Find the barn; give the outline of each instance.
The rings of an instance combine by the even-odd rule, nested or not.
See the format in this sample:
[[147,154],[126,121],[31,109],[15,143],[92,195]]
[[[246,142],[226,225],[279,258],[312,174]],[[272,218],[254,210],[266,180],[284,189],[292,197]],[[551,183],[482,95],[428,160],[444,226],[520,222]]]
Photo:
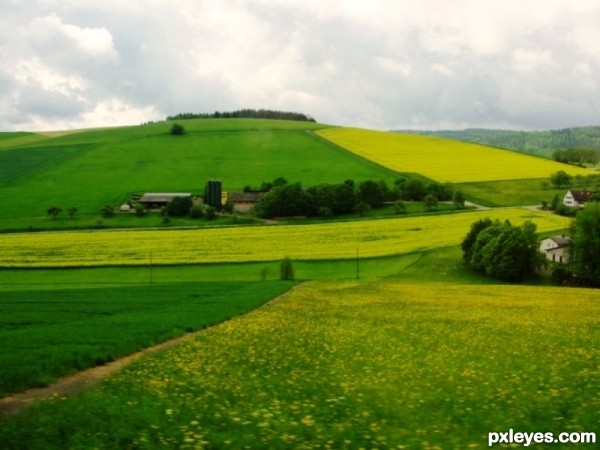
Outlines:
[[173,198],[180,197],[190,197],[193,195],[190,193],[146,193],[139,199],[139,203],[149,210],[155,210],[160,209],[167,205]]

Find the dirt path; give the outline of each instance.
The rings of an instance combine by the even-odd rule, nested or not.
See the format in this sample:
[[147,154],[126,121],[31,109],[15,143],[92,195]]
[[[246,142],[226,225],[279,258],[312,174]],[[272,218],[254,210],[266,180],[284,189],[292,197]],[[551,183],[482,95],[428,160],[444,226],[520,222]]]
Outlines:
[[[207,329],[203,329],[177,338],[172,339],[119,359],[105,365],[84,370],[61,379],[47,387],[32,389],[0,399],[0,417],[19,412],[35,401],[57,396],[62,397],[70,396],[99,383],[109,376],[142,356],[159,352],[173,347],[193,338]],[[259,309],[269,307],[300,286],[300,283],[264,304]]]

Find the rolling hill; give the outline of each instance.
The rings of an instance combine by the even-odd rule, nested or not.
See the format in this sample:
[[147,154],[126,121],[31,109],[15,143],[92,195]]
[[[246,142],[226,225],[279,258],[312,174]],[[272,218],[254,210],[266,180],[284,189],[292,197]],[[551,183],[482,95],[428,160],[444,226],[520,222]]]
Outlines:
[[315,123],[250,119],[184,120],[186,132],[182,137],[169,135],[170,122],[164,122],[140,126],[89,130],[58,135],[20,134],[10,133],[0,137],[0,195],[7,200],[0,212],[0,219],[36,217],[44,217],[47,208],[55,204],[63,207],[76,206],[81,215],[94,214],[105,204],[118,205],[130,193],[151,191],[158,192],[185,192],[202,193],[207,180],[213,178],[222,179],[225,190],[240,190],[247,185],[255,186],[279,176],[308,185],[326,182],[342,182],[347,179],[379,179],[394,180],[394,173],[373,164],[369,164],[313,135],[309,131],[325,127]]

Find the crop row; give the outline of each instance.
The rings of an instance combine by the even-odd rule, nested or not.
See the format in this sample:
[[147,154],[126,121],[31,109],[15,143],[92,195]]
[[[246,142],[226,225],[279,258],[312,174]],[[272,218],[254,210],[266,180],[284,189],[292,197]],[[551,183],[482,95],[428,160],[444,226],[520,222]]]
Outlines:
[[418,173],[441,182],[469,182],[545,178],[559,170],[564,170],[574,175],[586,175],[591,173],[584,169],[557,163],[553,161],[505,150],[436,137],[374,131],[370,130],[347,128],[329,128],[315,132],[320,136],[366,159],[398,172],[409,173]]
[[469,212],[457,214],[321,224],[218,228],[197,230],[107,231],[6,234],[0,236],[0,267],[67,267],[121,265],[188,264],[230,262],[271,261],[287,257],[300,260],[354,259],[358,252],[360,257],[379,257],[459,244],[468,231],[471,223],[484,217],[511,221],[514,225],[530,220],[536,223],[540,232],[558,229],[564,227],[564,219],[557,216],[518,209]]

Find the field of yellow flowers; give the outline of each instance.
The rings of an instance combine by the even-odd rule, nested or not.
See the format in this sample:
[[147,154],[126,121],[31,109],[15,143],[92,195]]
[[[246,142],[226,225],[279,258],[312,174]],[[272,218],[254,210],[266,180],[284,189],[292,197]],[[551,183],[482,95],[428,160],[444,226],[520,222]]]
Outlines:
[[546,178],[559,170],[563,170],[573,175],[590,175],[589,171],[584,169],[557,163],[553,161],[518,153],[470,143],[430,136],[404,134],[352,128],[328,128],[315,132],[320,136],[366,159],[398,172],[420,174],[440,182],[454,182],[452,183]]
[[560,230],[566,225],[563,217],[520,209],[502,209],[502,210],[467,212],[453,214],[389,219],[325,223],[305,225],[289,225],[241,227],[187,230],[114,231],[0,234],[0,267],[68,267],[117,265],[190,264],[228,262],[271,261],[288,257],[299,260],[349,259],[356,257],[357,249],[362,258],[399,254],[459,244],[469,230],[471,223],[484,217],[510,221],[517,225],[529,219],[538,225],[538,231]]
[[40,448],[171,448],[192,449],[227,448],[368,449],[488,449],[487,433],[492,431],[561,432],[597,431],[600,418],[600,304],[596,290],[542,287],[442,285],[412,286],[389,282],[311,282],[298,287],[279,302],[206,331],[181,346],[135,363],[104,385],[78,399],[51,401],[20,421],[0,425],[0,432],[9,448],[34,450]]

